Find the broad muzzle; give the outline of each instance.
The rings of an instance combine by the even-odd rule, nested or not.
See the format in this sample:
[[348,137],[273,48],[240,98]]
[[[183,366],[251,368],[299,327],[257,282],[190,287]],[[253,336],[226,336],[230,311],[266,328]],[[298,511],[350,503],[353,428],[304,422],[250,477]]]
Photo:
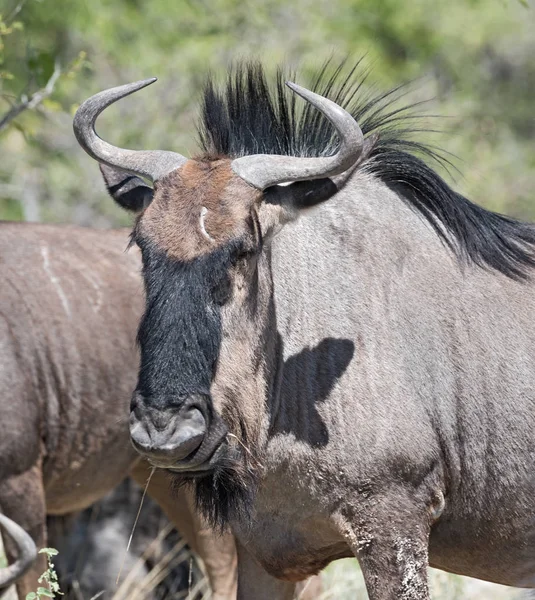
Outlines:
[[213,454],[225,437],[227,432],[220,419],[214,419],[211,413],[211,397],[201,394],[191,395],[178,403],[148,401],[136,393],[132,401],[130,419],[130,432],[132,443],[137,451],[157,467],[179,470],[198,470]]

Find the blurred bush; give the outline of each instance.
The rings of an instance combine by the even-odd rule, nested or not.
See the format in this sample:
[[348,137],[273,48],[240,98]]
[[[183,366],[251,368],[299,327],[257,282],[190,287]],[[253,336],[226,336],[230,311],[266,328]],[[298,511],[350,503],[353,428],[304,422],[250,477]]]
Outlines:
[[258,57],[270,68],[281,62],[301,67],[299,81],[306,85],[308,76],[330,56],[364,58],[371,71],[369,82],[386,89],[408,80],[419,79],[411,99],[431,98],[430,112],[447,116],[430,124],[447,132],[433,141],[461,159],[456,162],[464,176],[455,185],[472,199],[491,208],[527,219],[535,219],[535,112],[533,100],[535,96],[535,11],[526,0],[414,0],[409,3],[396,0],[263,0],[150,0],[0,0],[0,121],[9,111],[45,88],[57,71],[52,91],[35,106],[21,112],[0,133],[0,218],[73,222],[101,227],[129,222],[127,217],[105,195],[96,164],[76,145],[71,126],[73,112],[83,99],[101,89],[155,75],[161,80],[156,85],[109,109],[99,122],[100,129],[108,140],[126,147],[172,149],[188,155],[196,151],[195,132],[199,89],[208,71],[221,76],[232,59]]

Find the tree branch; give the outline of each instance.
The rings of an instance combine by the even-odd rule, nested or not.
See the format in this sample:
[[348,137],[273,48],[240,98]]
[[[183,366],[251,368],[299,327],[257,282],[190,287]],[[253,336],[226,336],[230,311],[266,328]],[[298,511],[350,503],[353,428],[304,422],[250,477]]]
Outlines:
[[20,0],[20,2],[14,6],[13,10],[8,15],[4,20],[5,24],[10,24],[11,22],[17,15],[21,10],[25,4],[26,4],[27,0]]
[[0,132],[7,127],[7,125],[24,111],[28,109],[33,109],[52,93],[56,83],[62,72],[58,61],[55,62],[54,71],[45,86],[27,98],[21,100],[19,103],[14,105],[4,116],[0,118]]

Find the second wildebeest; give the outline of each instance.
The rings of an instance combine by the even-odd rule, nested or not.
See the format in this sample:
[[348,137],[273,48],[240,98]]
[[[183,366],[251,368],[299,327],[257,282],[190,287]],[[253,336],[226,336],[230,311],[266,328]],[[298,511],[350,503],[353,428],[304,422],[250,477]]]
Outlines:
[[[20,599],[37,588],[37,578],[45,569],[44,555],[34,562],[36,549],[47,545],[46,514],[60,515],[84,509],[112,489],[130,472],[143,486],[150,471],[131,446],[128,428],[128,405],[137,370],[136,325],[142,311],[143,293],[138,252],[134,249],[127,253],[128,233],[124,230],[99,231],[87,228],[0,222],[0,404],[1,422],[0,445],[0,525],[3,529],[10,566],[0,570],[0,589],[16,580]],[[235,574],[233,541],[229,538],[214,538],[209,529],[197,519],[191,503],[183,490],[172,496],[161,473],[155,472],[149,491],[204,560],[217,595],[226,599],[234,598]]]
[[307,104],[300,117],[281,80],[272,94],[259,67],[254,65],[233,73],[222,93],[209,84],[205,92],[201,129],[202,154],[192,160],[171,152],[126,151],[103,142],[94,132],[95,117],[109,104],[151,83],[152,79],[102,92],[81,105],[74,122],[79,142],[93,157],[155,181],[154,198],[138,217],[132,237],[142,251],[147,301],[139,332],[141,368],[131,407],[131,436],[138,450],[153,463],[194,481],[198,501],[216,524],[230,523],[239,541],[239,599],[291,599],[296,582],[344,555],[358,557],[371,600],[428,600],[427,565],[513,586],[535,587],[535,442],[535,291],[533,283],[535,227],[482,209],[455,192],[413,150],[432,151],[404,138],[407,125],[385,95],[371,99],[354,73],[318,77],[312,91],[288,84]]

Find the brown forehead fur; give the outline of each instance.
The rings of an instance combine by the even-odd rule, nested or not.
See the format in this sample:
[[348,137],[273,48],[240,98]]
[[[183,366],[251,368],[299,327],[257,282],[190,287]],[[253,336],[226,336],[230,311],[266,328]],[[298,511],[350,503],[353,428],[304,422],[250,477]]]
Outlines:
[[[184,261],[190,261],[197,257],[210,252],[248,231],[249,216],[253,206],[261,194],[241,179],[232,171],[230,159],[222,159],[211,161],[200,159],[193,159],[186,162],[183,167],[171,173],[160,181],[155,188],[154,198],[141,217],[138,227],[142,236],[150,240],[171,257]],[[200,222],[201,211],[204,206],[207,210],[204,220],[205,229],[214,241],[210,241],[202,234]]]

